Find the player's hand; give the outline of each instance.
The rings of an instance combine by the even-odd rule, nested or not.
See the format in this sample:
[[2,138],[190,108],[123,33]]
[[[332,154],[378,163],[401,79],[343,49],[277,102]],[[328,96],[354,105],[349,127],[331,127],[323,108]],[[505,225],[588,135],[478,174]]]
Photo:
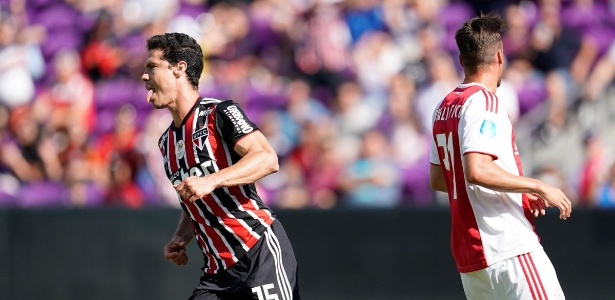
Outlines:
[[530,194],[526,194],[527,197],[529,201],[531,211],[535,218],[541,215],[544,216],[546,212],[546,208],[548,207],[548,203],[541,198],[536,196],[537,195]]
[[208,178],[212,176],[202,177],[196,177],[192,176],[187,178],[179,184],[175,186],[175,189],[179,194],[182,199],[192,202],[201,199],[212,192],[216,187],[210,178]]
[[177,265],[186,265],[188,261],[188,256],[186,250],[186,242],[182,237],[174,236],[170,242],[164,247],[164,254],[166,259]]
[[542,189],[541,195],[534,195],[540,198],[546,202],[548,206],[557,207],[560,211],[560,219],[565,220],[570,217],[572,209],[572,203],[560,189],[549,185],[545,185]]

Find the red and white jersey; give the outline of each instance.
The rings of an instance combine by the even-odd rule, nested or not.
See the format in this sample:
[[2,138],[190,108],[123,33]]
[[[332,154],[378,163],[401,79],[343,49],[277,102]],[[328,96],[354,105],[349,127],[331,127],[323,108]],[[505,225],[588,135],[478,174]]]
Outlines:
[[[179,127],[173,123],[159,139],[159,147],[164,159],[166,174],[173,185],[177,185],[190,176],[206,176],[237,163],[242,157],[232,149],[237,141],[258,129],[235,102],[205,98],[198,101]],[[215,189],[212,193],[193,203],[180,199],[181,208],[191,217],[198,246],[203,251],[205,263],[204,272],[213,274],[231,267],[250,249],[257,243],[263,233],[273,222],[275,217],[273,213],[262,201],[257,194],[254,184]]]
[[521,163],[515,140],[514,130],[509,118],[495,95],[482,85],[474,84],[461,84],[446,97],[437,107],[433,115],[433,137],[430,155],[430,162],[435,165],[440,165],[445,175],[452,218],[451,247],[458,271],[464,273],[476,271],[503,260],[542,248],[535,230],[528,200],[524,194],[500,192],[469,183],[465,180],[462,156],[467,153],[474,152],[486,154],[493,157],[495,163],[505,171],[515,175],[522,175]]

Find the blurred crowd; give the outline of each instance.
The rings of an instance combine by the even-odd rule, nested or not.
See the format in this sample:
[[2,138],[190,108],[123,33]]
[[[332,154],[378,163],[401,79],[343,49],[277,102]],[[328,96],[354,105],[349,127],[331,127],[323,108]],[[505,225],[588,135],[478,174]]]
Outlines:
[[[498,95],[514,123],[528,122],[537,124],[532,138],[549,146],[550,139],[564,133],[582,103],[605,102],[615,77],[615,2],[606,0],[468,1],[440,0],[267,0],[243,1],[169,0],[0,0],[0,207],[127,207],[131,208],[179,206],[176,194],[165,176],[156,141],[172,120],[165,110],[154,110],[146,101],[146,90],[140,80],[146,55],[145,40],[152,35],[167,32],[184,32],[198,39],[205,53],[205,68],[199,89],[202,96],[236,100],[259,127],[279,154],[280,171],[259,181],[256,188],[269,206],[286,209],[355,207],[376,208],[412,207],[419,208],[447,206],[446,199],[430,190],[428,180],[431,112],[440,100],[462,80],[454,37],[455,30],[468,19],[482,12],[498,11],[506,20],[508,29],[503,36],[507,67]],[[586,157],[571,175],[554,165],[545,165],[525,173],[561,186],[578,207],[615,207],[615,168],[612,151],[595,131],[590,116],[583,124],[583,138],[578,140]]]

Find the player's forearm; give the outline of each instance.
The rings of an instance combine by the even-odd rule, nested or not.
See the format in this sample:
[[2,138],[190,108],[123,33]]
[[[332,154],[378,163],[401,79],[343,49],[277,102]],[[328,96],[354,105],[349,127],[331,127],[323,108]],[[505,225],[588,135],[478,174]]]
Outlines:
[[446,184],[446,180],[443,172],[441,167],[438,165],[430,164],[430,172],[429,174],[430,186],[432,190],[447,193],[448,191]]
[[217,188],[224,187],[228,187],[253,183],[266,176],[276,172],[279,170],[277,154],[262,150],[264,151],[253,151],[248,153],[240,160],[235,164],[211,175],[214,178],[207,178],[210,180],[215,180]]
[[192,222],[189,216],[182,209],[182,211],[179,223],[173,236],[177,236],[183,238],[187,245],[193,238],[195,233],[193,227]]
[[502,169],[492,161],[491,163],[479,164],[474,164],[470,167],[466,168],[465,173],[466,179],[469,183],[479,185],[495,191],[504,192],[522,193],[543,194],[543,183],[535,179],[514,175],[507,172]]

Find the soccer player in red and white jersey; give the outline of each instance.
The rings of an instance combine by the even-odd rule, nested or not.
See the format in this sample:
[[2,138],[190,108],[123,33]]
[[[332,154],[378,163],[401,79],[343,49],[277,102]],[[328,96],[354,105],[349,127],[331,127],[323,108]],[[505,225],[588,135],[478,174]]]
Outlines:
[[545,207],[557,207],[560,211],[560,218],[565,220],[571,215],[571,203],[561,190],[534,179],[523,176],[513,128],[509,118],[495,94],[503,73],[504,59],[501,32],[504,28],[504,22],[499,16],[493,14],[470,19],[457,30],[455,38],[460,52],[459,60],[464,69],[465,79],[436,108],[433,115],[433,135],[430,158],[430,184],[433,189],[448,193],[452,220],[451,237],[452,253],[462,280],[467,299],[565,299],[552,264],[542,248],[534,227],[533,218],[545,214]]
[[263,300],[267,299],[300,300],[297,273],[297,264],[291,244],[280,222],[270,208],[266,206],[257,194],[254,183],[261,178],[277,171],[279,167],[276,153],[255,124],[250,121],[236,102],[200,97],[197,89],[200,76],[203,69],[203,56],[201,48],[192,37],[181,33],[168,33],[154,36],[147,40],[148,56],[142,78],[148,91],[147,101],[159,109],[168,109],[174,119],[159,141],[159,147],[164,159],[164,167],[168,177],[177,192],[182,211],[178,227],[164,250],[165,258],[178,265],[185,265],[188,260],[186,247],[194,237],[203,254],[204,261],[203,276],[189,299],[201,300],[244,299]]

